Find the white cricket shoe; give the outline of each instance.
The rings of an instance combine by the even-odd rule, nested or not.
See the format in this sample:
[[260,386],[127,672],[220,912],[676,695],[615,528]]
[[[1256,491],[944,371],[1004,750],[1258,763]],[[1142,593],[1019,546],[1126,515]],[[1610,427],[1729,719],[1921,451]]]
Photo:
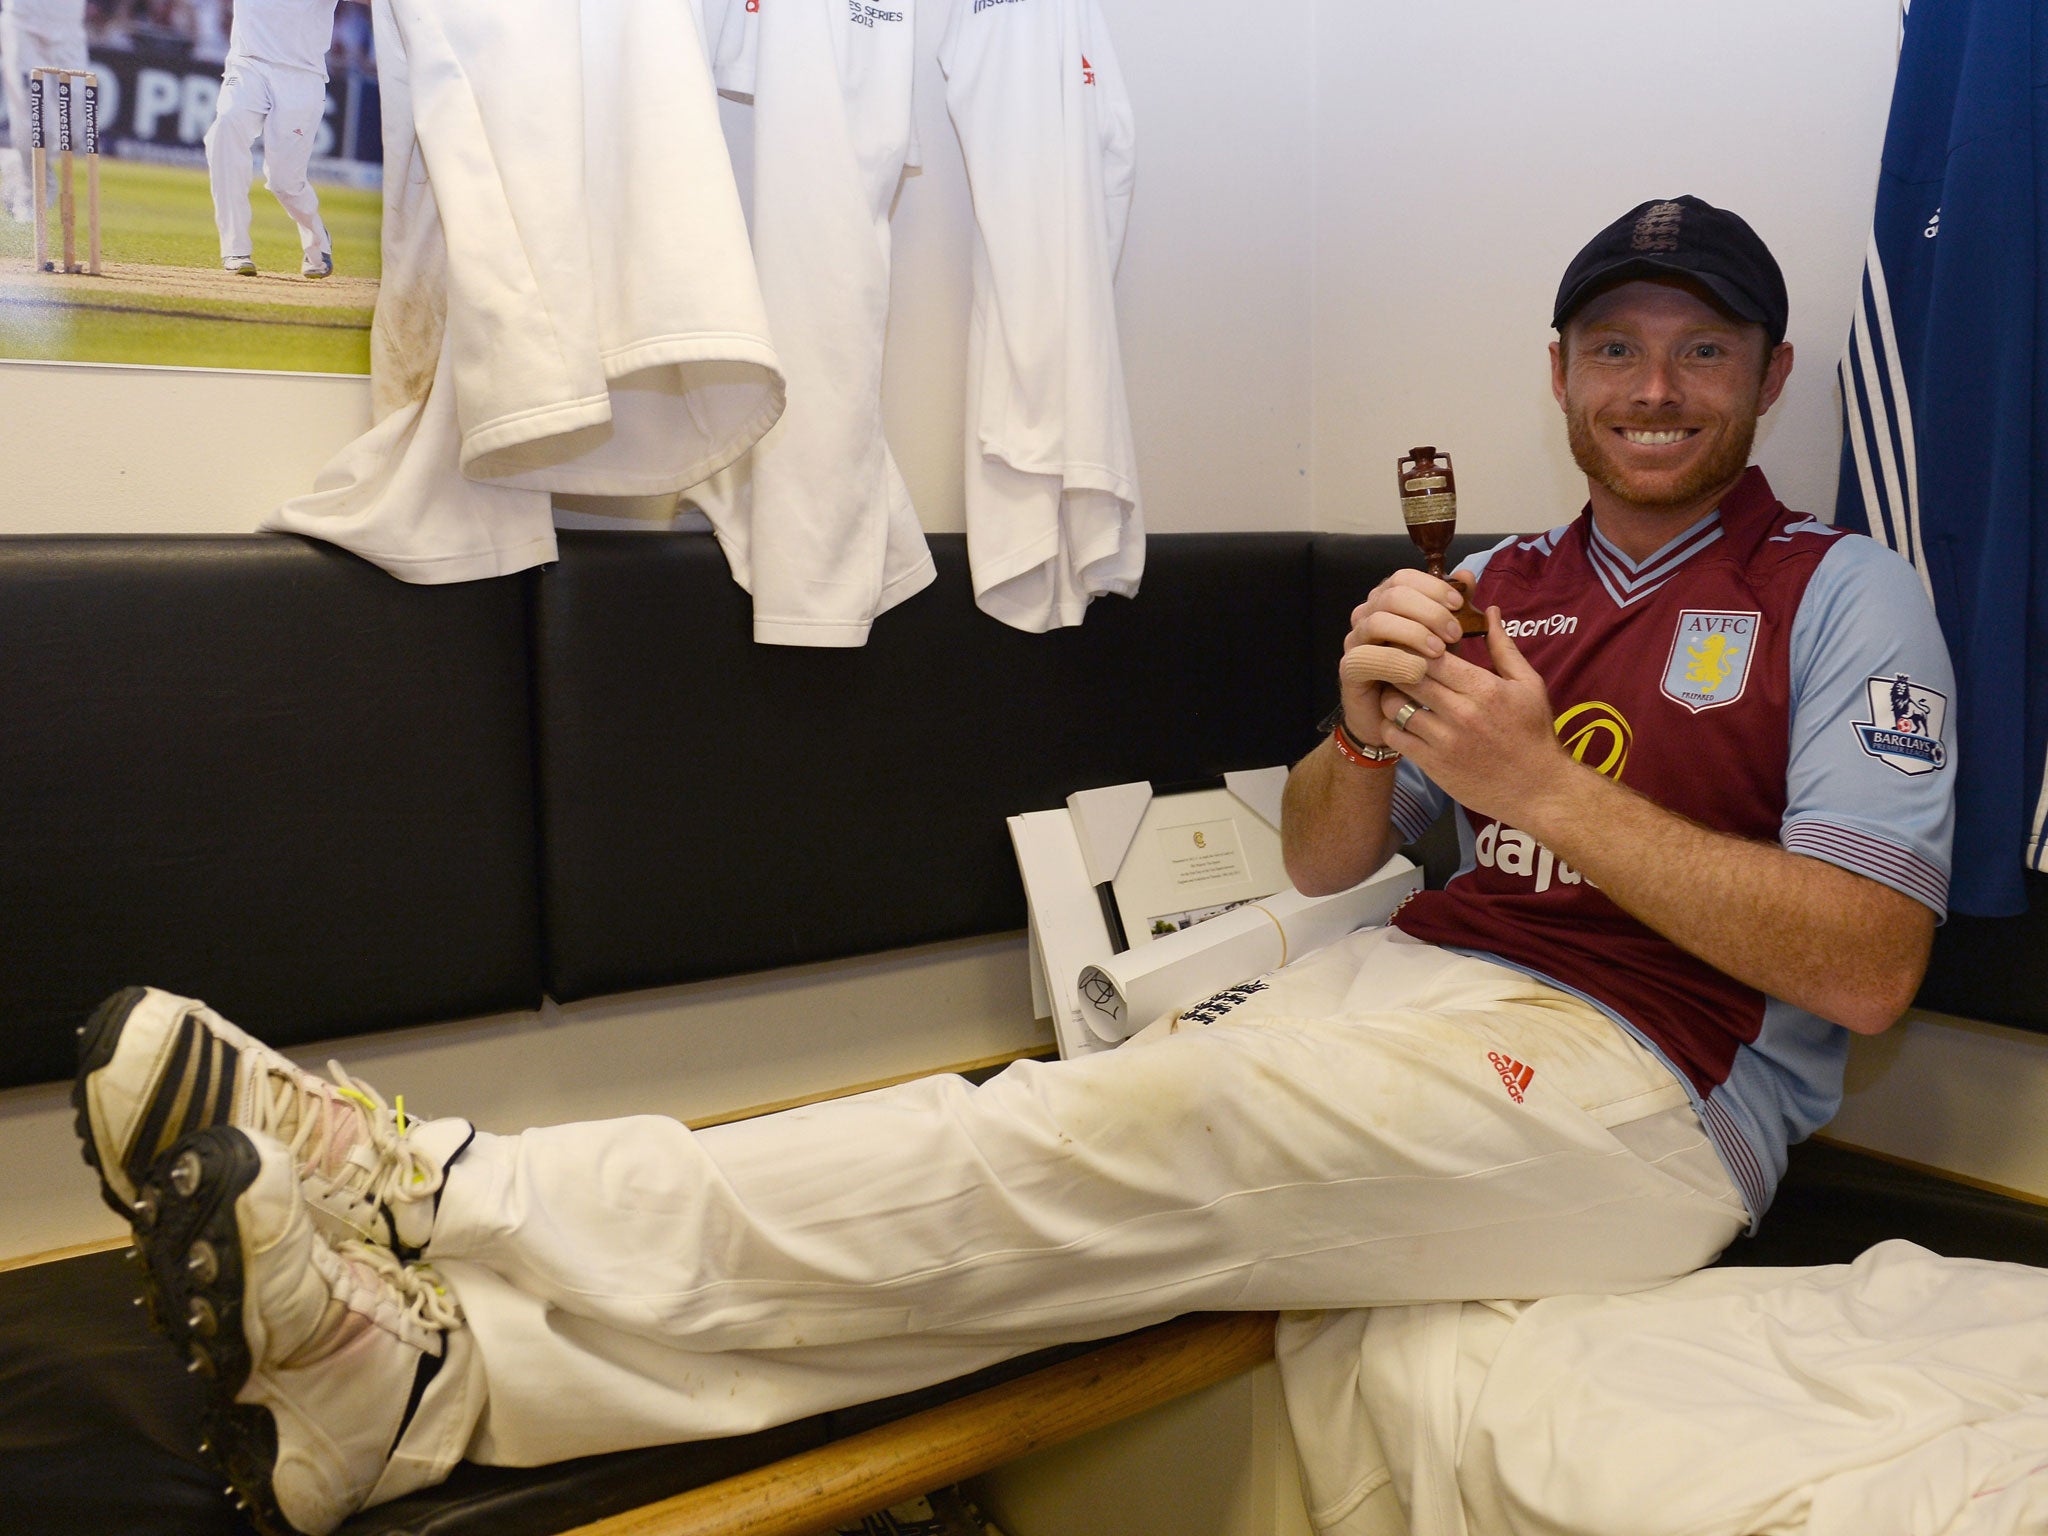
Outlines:
[[302,266],[302,276],[309,279],[323,279],[331,275],[334,269],[334,264],[331,252],[320,252],[305,256]]
[[208,1125],[233,1125],[286,1142],[316,1221],[332,1238],[371,1241],[411,1258],[427,1245],[446,1166],[475,1134],[467,1120],[414,1121],[405,1115],[402,1095],[395,1107],[330,1061],[331,1080],[304,1071],[200,1002],[153,988],[131,987],[106,999],[79,1031],[79,1068],[72,1095],[84,1160],[100,1172],[103,1197],[120,1215],[129,1216],[139,1183],[163,1152],[187,1133]]
[[223,257],[222,266],[224,271],[238,275],[257,275],[257,268],[251,256]]
[[[158,1162],[139,1190],[132,1222],[153,1324],[185,1355],[189,1371],[204,1378],[209,1395],[201,1450],[227,1479],[227,1491],[267,1536],[323,1536],[358,1509],[412,1490],[425,1480],[406,1436],[435,1410],[421,1410],[427,1387],[446,1361],[450,1334],[463,1326],[460,1307],[427,1267],[407,1267],[384,1249],[356,1242],[330,1244],[314,1227],[287,1149],[265,1135],[214,1125],[183,1139]],[[418,1439],[446,1431],[423,1428]]]

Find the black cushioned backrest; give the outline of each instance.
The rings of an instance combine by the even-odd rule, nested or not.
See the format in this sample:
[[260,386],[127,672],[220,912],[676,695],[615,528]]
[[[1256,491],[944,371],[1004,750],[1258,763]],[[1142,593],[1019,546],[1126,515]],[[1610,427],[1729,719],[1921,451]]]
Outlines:
[[1022,927],[1026,911],[1004,818],[1061,804],[1072,790],[1135,780],[1182,780],[1293,760],[1314,743],[1306,596],[1309,534],[1179,535],[1151,540],[1139,598],[1097,600],[1082,627],[1041,635],[1017,633],[973,608],[963,537],[934,536],[937,581],[876,621],[865,648],[835,650],[754,645],[748,606],[714,541],[699,535],[564,535],[560,562],[539,578],[536,623],[550,993],[564,999]]
[[1915,1003],[1926,1009],[2048,1034],[2048,875],[2029,872],[2024,878],[2029,911],[2014,917],[1986,918],[1952,915],[1937,932],[1929,970]]
[[277,1044],[537,1004],[540,991],[526,579],[412,588],[337,550],[286,536],[0,538],[0,1085],[57,1079],[73,1072],[73,1025],[108,991],[139,981],[198,995]]

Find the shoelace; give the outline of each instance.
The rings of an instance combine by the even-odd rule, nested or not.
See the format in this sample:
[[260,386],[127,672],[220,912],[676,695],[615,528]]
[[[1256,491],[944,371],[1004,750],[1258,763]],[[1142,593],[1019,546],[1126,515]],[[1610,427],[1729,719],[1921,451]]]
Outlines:
[[[439,1189],[442,1172],[410,1142],[402,1095],[390,1106],[371,1086],[354,1078],[333,1059],[328,1062],[332,1085],[288,1065],[263,1071],[265,1086],[258,1096],[257,1129],[286,1140],[296,1167],[316,1169],[324,1176],[367,1197],[378,1211],[395,1201],[424,1198]],[[328,1106],[336,1096],[354,1105],[364,1134],[335,1168],[333,1153],[336,1118]]]
[[430,1264],[406,1264],[384,1247],[351,1239],[334,1244],[336,1251],[349,1259],[370,1266],[404,1301],[403,1315],[419,1325],[444,1332],[463,1326],[464,1318],[459,1302],[440,1282]]

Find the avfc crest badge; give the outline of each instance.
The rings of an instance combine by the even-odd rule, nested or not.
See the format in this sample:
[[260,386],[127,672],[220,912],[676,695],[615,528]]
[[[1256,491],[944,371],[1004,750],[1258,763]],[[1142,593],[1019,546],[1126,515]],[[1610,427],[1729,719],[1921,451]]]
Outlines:
[[1695,713],[1733,703],[1742,696],[1759,635],[1761,614],[1754,611],[1684,610],[1680,615],[1661,685],[1661,693]]
[[1949,755],[1942,739],[1948,700],[1942,693],[1912,681],[1906,673],[1886,677],[1870,677],[1866,684],[1870,720],[1852,723],[1864,751],[1904,774],[1919,775],[1945,768]]

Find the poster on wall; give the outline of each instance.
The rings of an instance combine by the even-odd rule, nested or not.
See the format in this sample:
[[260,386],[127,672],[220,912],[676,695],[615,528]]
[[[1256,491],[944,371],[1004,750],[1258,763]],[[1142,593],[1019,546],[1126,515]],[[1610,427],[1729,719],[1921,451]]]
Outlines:
[[380,260],[382,149],[378,84],[368,4],[357,0],[0,0],[0,61],[6,74],[0,180],[0,360],[367,375]]

